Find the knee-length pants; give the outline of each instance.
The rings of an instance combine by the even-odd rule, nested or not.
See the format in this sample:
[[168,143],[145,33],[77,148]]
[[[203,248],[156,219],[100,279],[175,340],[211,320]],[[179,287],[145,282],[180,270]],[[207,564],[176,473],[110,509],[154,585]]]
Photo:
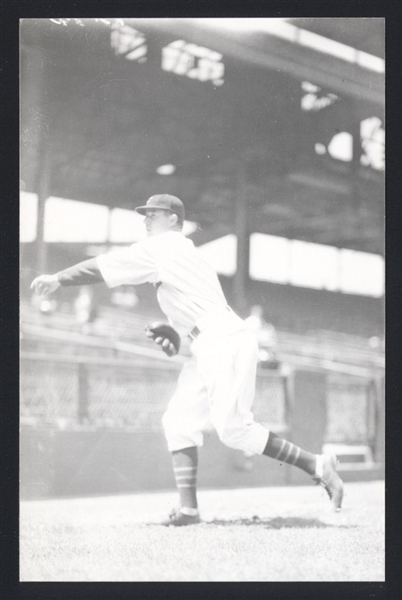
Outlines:
[[214,327],[209,327],[194,340],[191,345],[192,358],[185,363],[179,376],[176,389],[162,419],[169,450],[174,451],[193,446],[203,446],[203,431],[214,427],[221,441],[229,447],[242,450],[249,454],[262,454],[268,439],[269,431],[260,424],[255,422],[251,410],[254,398],[258,350],[258,346],[254,334],[244,327],[232,327],[226,323],[222,323]]

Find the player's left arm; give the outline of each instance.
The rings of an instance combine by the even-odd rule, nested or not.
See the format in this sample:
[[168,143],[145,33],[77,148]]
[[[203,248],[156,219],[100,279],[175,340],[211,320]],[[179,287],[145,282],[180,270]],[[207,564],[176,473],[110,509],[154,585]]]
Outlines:
[[146,327],[145,331],[148,338],[156,342],[169,357],[175,356],[179,352],[181,344],[181,339],[179,334],[172,326],[167,323],[161,322],[154,322]]

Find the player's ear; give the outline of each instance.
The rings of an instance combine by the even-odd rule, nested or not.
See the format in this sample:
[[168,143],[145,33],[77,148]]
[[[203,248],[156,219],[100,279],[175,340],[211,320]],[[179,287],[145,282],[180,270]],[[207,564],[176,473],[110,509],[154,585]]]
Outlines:
[[171,213],[170,216],[170,223],[171,227],[175,227],[178,223],[178,217],[175,213]]

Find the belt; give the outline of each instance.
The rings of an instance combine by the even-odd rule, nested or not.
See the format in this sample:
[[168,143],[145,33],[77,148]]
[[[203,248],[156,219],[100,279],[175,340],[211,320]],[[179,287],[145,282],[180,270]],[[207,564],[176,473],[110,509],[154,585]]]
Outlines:
[[[212,320],[216,319],[218,315],[222,313],[222,311],[217,312],[219,313],[213,313],[210,317],[209,319],[201,319],[202,325],[195,325],[188,335],[191,341],[192,340],[196,339],[208,326],[212,321]],[[224,310],[228,312],[233,312],[230,306],[226,306]]]
[[197,325],[189,332],[188,337],[192,340],[196,339],[200,334],[201,332]]

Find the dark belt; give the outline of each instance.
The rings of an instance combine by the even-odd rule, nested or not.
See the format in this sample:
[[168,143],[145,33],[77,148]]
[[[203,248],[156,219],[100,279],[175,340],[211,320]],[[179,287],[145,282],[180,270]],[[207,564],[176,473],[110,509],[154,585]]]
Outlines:
[[192,340],[196,339],[200,334],[201,333],[200,329],[196,326],[195,326],[188,335],[188,337]]

